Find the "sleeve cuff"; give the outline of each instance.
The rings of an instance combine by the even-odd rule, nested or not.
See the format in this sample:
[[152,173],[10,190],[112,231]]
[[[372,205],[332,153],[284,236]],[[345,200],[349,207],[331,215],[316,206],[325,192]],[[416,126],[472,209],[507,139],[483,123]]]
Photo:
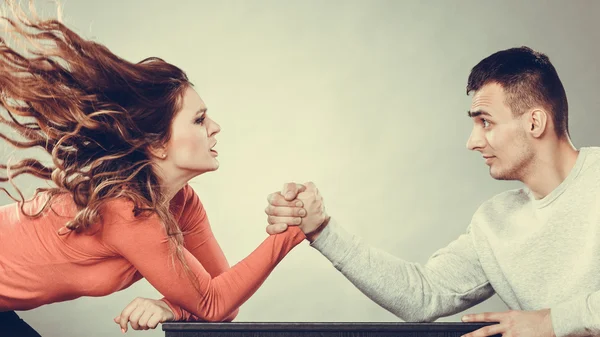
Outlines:
[[176,306],[164,297],[161,300],[169,306],[175,317],[174,316],[174,321],[181,321],[183,316],[182,310],[180,307]]
[[355,248],[359,244],[360,239],[354,235],[349,233],[342,228],[333,217],[332,217],[327,225],[315,240],[309,245],[319,251],[332,262],[334,266],[339,267],[343,265],[346,258]]
[[589,317],[590,310],[587,310],[589,306],[590,294],[586,294],[585,296],[580,296],[569,301],[563,302],[551,307],[550,311],[553,329],[556,337],[589,336],[590,332],[586,322],[593,322],[594,317]]

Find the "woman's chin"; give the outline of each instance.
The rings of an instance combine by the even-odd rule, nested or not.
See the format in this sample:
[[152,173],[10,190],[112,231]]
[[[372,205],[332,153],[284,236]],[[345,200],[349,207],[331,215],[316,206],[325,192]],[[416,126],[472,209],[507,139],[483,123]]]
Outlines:
[[210,172],[217,171],[220,166],[220,164],[216,159],[215,161],[212,165],[208,166],[204,166],[204,167],[193,170],[195,173],[195,175],[199,175]]

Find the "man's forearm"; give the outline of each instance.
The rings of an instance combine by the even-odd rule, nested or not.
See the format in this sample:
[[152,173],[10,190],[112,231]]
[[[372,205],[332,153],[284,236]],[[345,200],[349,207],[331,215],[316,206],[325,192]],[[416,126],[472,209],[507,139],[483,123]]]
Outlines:
[[406,321],[429,321],[461,311],[486,299],[493,295],[493,289],[488,282],[470,243],[470,237],[464,236],[433,256],[426,266],[408,262],[366,245],[358,238],[346,232],[332,219],[311,244],[332,262],[332,264],[360,290],[379,305]]

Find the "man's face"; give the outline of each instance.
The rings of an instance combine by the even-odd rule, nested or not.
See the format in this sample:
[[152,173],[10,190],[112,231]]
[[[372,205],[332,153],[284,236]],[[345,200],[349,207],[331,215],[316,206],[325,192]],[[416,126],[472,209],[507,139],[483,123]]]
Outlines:
[[486,164],[490,167],[490,174],[494,179],[503,180],[521,180],[529,164],[533,158],[533,151],[527,131],[530,124],[520,116],[515,117],[512,111],[506,104],[506,97],[503,87],[496,83],[488,83],[474,93],[469,114],[473,121],[473,129],[467,143],[467,149],[478,151],[482,154]]

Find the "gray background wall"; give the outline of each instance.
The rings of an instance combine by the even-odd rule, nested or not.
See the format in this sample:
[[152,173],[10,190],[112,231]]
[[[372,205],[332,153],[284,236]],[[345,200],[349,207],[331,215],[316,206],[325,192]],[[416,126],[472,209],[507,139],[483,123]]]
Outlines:
[[[132,62],[156,55],[185,69],[223,130],[218,139],[221,169],[191,181],[206,207],[216,235],[232,265],[247,256],[264,238],[266,196],[288,181],[315,181],[325,199],[328,211],[348,230],[358,234],[375,246],[410,261],[425,263],[429,255],[463,233],[478,205],[495,194],[520,184],[492,180],[480,156],[464,148],[472,124],[465,114],[471,99],[465,95],[466,78],[472,66],[495,51],[524,44],[548,54],[565,84],[571,109],[571,133],[576,147],[599,144],[600,79],[597,69],[600,58],[600,2],[594,1],[349,1],[180,1],[167,5],[165,1],[77,0],[64,3],[64,20],[81,34],[102,43]],[[396,317],[369,301],[305,242],[291,252],[252,298],[242,308],[236,321],[398,321]],[[159,294],[144,280],[126,290],[104,298],[84,298],[20,313],[44,336],[95,336],[122,335],[112,320],[135,296],[159,298]],[[507,309],[496,296],[468,312]],[[149,332],[127,332],[135,336],[162,336],[160,329]],[[29,189],[40,183],[27,178],[18,182]],[[52,14],[46,2],[36,1],[44,14]],[[460,314],[440,321],[458,321]],[[3,205],[10,200],[0,195]]]

